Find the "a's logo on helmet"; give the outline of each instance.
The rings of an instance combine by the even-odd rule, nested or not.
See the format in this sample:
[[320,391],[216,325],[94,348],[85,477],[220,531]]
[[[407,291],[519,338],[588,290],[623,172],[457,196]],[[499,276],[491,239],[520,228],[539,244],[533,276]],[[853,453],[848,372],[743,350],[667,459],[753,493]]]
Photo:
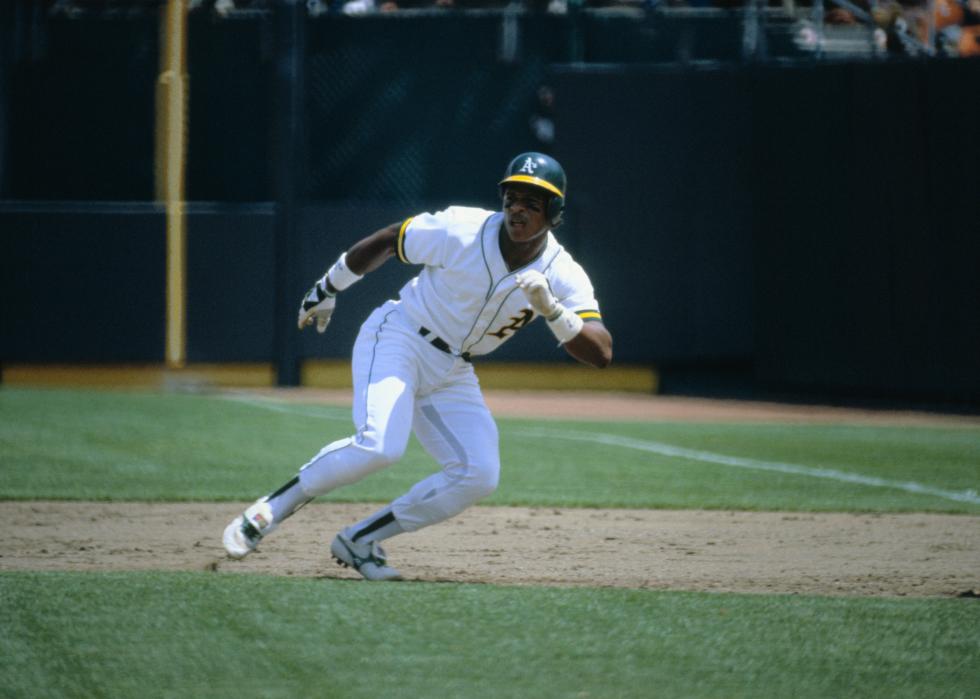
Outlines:
[[538,166],[531,157],[527,157],[525,161],[519,170],[519,171],[528,173],[533,174],[535,170]]

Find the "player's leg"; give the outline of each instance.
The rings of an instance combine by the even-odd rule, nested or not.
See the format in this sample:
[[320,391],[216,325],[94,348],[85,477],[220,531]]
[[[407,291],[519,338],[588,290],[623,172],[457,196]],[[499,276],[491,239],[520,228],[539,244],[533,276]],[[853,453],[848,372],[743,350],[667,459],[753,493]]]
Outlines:
[[353,543],[368,544],[378,542],[405,531],[413,531],[452,517],[495,490],[499,474],[499,453],[497,428],[484,402],[471,367],[466,367],[462,380],[416,400],[413,428],[421,444],[443,466],[442,470],[424,479],[411,488],[409,492],[364,520],[345,529],[341,534]]
[[499,453],[497,428],[484,401],[475,375],[470,364],[453,368],[447,383],[444,375],[439,378],[440,387],[416,399],[412,428],[421,444],[443,467],[441,471],[422,480],[407,493],[360,522],[346,528],[335,537],[330,549],[337,560],[358,569],[365,578],[372,580],[400,579],[398,571],[387,565],[386,556],[379,542],[406,531],[413,531],[449,518],[496,490],[499,473]]
[[225,548],[232,557],[243,557],[255,548],[260,540],[310,500],[337,488],[357,481],[399,459],[407,446],[413,411],[416,373],[412,353],[405,350],[402,342],[415,339],[388,323],[385,313],[375,312],[362,328],[354,347],[352,369],[354,388],[353,420],[357,430],[354,435],[328,444],[291,479],[276,491],[258,500],[226,528],[224,539]]
[[421,444],[442,466],[442,470],[425,478],[392,503],[392,510],[400,525],[406,531],[414,531],[451,518],[495,491],[498,485],[500,466],[498,433],[496,425],[484,401],[472,369],[468,367],[471,380],[461,381],[419,400],[416,405],[413,429]]

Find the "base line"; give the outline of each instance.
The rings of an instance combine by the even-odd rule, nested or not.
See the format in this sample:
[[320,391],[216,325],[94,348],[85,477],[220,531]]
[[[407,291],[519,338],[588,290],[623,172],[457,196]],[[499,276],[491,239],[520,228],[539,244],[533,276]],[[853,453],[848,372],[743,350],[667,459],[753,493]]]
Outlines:
[[[944,490],[910,481],[904,482],[825,468],[818,468],[789,463],[763,461],[680,447],[661,442],[642,440],[605,433],[573,432],[542,428],[520,428],[509,432],[515,435],[537,438],[546,438],[602,444],[652,453],[668,457],[685,459],[751,470],[775,472],[819,478],[876,487],[896,489],[915,494],[932,496],[952,501],[980,505],[980,497],[975,490],[957,491]],[[326,408],[277,402],[247,394],[225,396],[224,399],[250,406],[305,417],[349,422],[350,416],[340,417],[337,413],[341,408]]]
[[559,439],[602,444],[652,453],[669,457],[686,459],[738,468],[792,474],[858,484],[867,486],[897,489],[916,494],[927,495],[958,502],[980,504],[980,497],[975,490],[950,491],[910,481],[898,481],[825,468],[817,468],[788,463],[763,461],[680,447],[660,442],[643,440],[603,433],[571,432],[548,429],[525,428],[512,431],[511,433],[529,437]]
[[299,405],[283,402],[278,402],[248,394],[222,396],[223,400],[280,413],[318,419],[348,422],[352,421],[349,409],[329,407]]

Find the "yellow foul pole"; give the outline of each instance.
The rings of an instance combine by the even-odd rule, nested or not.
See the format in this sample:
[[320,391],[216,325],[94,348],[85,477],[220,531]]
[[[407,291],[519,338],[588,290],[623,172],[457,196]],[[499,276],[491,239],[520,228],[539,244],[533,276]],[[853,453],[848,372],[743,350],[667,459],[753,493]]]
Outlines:
[[186,54],[187,14],[186,0],[168,0],[161,16],[161,48],[160,71],[156,92],[156,143],[155,164],[157,200],[165,205],[167,245],[166,286],[166,343],[165,354],[167,366],[173,368],[184,367],[186,359],[186,245],[184,208],[188,82]]

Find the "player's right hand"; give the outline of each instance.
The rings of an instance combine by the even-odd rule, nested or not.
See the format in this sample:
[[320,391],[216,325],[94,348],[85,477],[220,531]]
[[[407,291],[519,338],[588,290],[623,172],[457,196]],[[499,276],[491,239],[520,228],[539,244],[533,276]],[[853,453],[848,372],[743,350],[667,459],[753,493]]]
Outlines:
[[525,294],[529,302],[536,312],[546,318],[553,316],[559,309],[558,303],[551,291],[547,278],[541,273],[535,270],[528,270],[515,276],[515,283]]
[[329,323],[336,304],[336,294],[330,292],[327,287],[327,276],[325,275],[312,287],[302,299],[298,317],[298,326],[301,330],[315,321],[317,331],[322,334]]

